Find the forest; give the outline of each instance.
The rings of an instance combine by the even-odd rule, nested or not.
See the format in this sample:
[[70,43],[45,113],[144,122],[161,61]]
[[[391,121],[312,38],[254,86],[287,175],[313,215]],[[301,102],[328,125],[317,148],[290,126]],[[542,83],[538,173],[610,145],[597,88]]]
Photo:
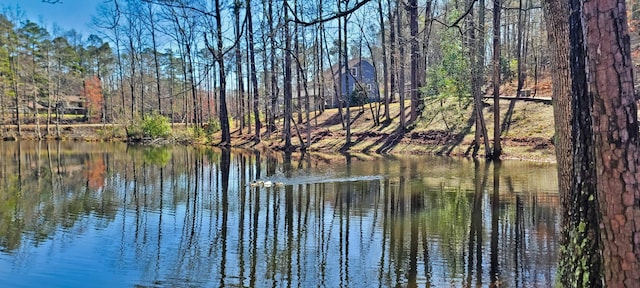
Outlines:
[[[0,76],[1,133],[6,134],[5,125],[35,124],[45,126],[55,135],[58,123],[113,123],[128,125],[159,114],[173,123],[183,123],[198,128],[214,127],[221,130],[219,144],[230,144],[230,122],[242,132],[254,135],[255,142],[277,130],[283,131],[283,140],[290,142],[292,126],[308,132],[315,123],[309,120],[329,107],[338,108],[346,134],[345,147],[350,143],[350,109],[365,105],[370,111],[372,125],[377,126],[394,120],[407,130],[417,125],[425,105],[448,103],[454,106],[481,105],[485,95],[536,96],[543,80],[549,87],[549,62],[545,24],[540,2],[534,0],[487,3],[483,1],[391,1],[375,0],[353,1],[234,1],[114,1],[105,1],[94,14],[91,35],[47,27],[25,18],[18,7],[4,7],[1,21]],[[510,91],[491,90],[494,83],[516,83]],[[399,103],[402,117],[393,118],[389,111],[389,103]],[[462,117],[483,118],[481,109]],[[299,136],[308,145],[311,134]],[[366,62],[372,66],[371,74],[363,69]]]

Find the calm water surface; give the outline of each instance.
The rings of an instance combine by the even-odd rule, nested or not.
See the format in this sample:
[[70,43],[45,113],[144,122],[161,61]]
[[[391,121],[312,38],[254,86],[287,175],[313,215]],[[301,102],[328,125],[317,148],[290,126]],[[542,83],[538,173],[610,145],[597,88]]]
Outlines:
[[[0,287],[428,287],[548,287],[552,285],[556,268],[559,211],[555,165],[506,161],[499,165],[464,160],[430,157],[400,157],[267,155],[247,152],[179,147],[158,148],[136,147],[110,143],[0,142]],[[284,187],[251,187],[250,182],[257,179],[285,183]]]

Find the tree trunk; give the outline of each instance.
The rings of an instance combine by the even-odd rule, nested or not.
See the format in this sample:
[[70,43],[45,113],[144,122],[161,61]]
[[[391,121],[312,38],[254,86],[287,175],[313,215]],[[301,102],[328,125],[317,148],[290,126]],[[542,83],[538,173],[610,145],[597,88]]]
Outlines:
[[411,103],[410,122],[414,124],[419,115],[419,95],[418,90],[420,86],[421,79],[419,77],[419,63],[422,58],[420,54],[418,36],[418,7],[417,0],[409,0],[408,5],[410,29],[411,45],[411,56],[410,54],[411,62],[411,89],[410,93]]
[[276,27],[273,26],[273,5],[272,0],[269,0],[268,3],[268,15],[267,15],[270,32],[270,49],[271,53],[270,58],[270,64],[271,69],[270,73],[271,77],[271,108],[269,121],[268,128],[268,133],[275,131],[275,123],[277,104],[278,90],[277,86],[276,67],[276,55],[275,51],[276,43],[275,39],[276,31]]
[[220,145],[224,146],[228,146],[231,144],[229,123],[227,106],[226,101],[226,76],[225,72],[223,43],[221,15],[220,0],[215,0],[215,4],[216,14],[215,14],[217,33],[217,48],[216,59],[219,65],[220,94],[219,98],[220,112],[219,116],[221,128],[221,140]]
[[[637,109],[635,100],[629,34],[627,23],[625,1],[621,0],[581,1],[581,21],[570,21],[572,39],[580,37],[586,41],[583,46],[586,51],[586,69],[588,84],[588,92],[592,99],[591,114],[593,121],[593,136],[597,198],[601,219],[600,225],[601,229],[600,238],[602,242],[604,284],[609,287],[640,287],[640,232],[637,231],[640,226],[640,150],[638,139]],[[578,30],[580,26],[586,28],[582,33]],[[578,7],[571,5],[572,11]]]
[[405,106],[405,78],[404,67],[406,63],[405,58],[405,46],[404,30],[402,22],[403,22],[402,17],[403,13],[401,8],[404,4],[403,0],[399,0],[396,9],[396,19],[397,37],[398,53],[399,53],[397,61],[398,68],[396,72],[398,73],[398,86],[397,88],[399,92],[400,110],[399,114],[400,122],[400,126],[403,131],[406,129]]
[[[301,96],[302,98],[301,91],[301,76],[300,69],[296,69],[296,90],[297,110],[296,108],[297,116],[297,123],[302,123],[302,101]],[[300,39],[299,30],[299,25],[296,21],[294,24],[294,54],[297,60],[295,64],[299,67],[302,65],[306,65],[306,61],[301,61],[300,48],[300,44],[299,37]],[[294,15],[298,15],[300,13],[298,10],[298,1],[294,0]]]
[[[384,91],[384,106],[385,104],[384,113],[385,119],[390,120],[389,102],[390,98],[389,83],[388,84],[389,78],[389,68],[387,64],[387,48],[386,33],[381,33],[382,59],[383,57],[383,77],[384,85],[383,83]],[[386,31],[385,27],[382,4],[382,0],[378,0],[378,6],[380,27],[380,31]]]
[[[478,7],[478,28],[474,27],[470,28],[473,55],[472,56],[475,60],[472,70],[472,91],[474,99],[475,126],[475,138],[472,156],[475,158],[479,149],[480,143],[484,143],[485,149],[485,155],[491,155],[488,132],[484,116],[484,104],[482,101],[483,96],[481,91],[484,80],[485,48],[485,4],[484,0],[479,0]],[[478,33],[477,40],[474,30]]]
[[[349,85],[350,79],[353,79],[354,85],[355,88],[355,77],[351,73],[349,66],[348,56],[348,52],[347,39],[348,41],[347,33],[348,29],[347,28],[348,17],[345,15],[343,23],[343,37],[342,43],[344,46],[343,55],[345,71],[345,83],[343,83],[345,91],[346,115],[345,119],[346,127],[346,137],[344,149],[349,149],[351,142],[351,118],[350,111],[351,101],[351,97],[349,89]],[[349,3],[345,1],[345,6]],[[348,7],[344,8],[348,9]]]
[[[390,83],[389,97],[386,101],[387,107],[397,92],[397,87],[396,78],[398,70],[397,60],[396,35],[394,14],[392,8],[391,1],[387,1],[387,5],[389,18],[389,32],[390,54],[390,65],[389,69],[390,73],[389,79]],[[386,120],[391,121],[391,114],[388,114]]]
[[12,88],[15,96],[14,101],[16,117],[15,117],[17,129],[17,133],[18,139],[21,135],[22,127],[21,128],[20,111],[20,99],[18,91],[18,83],[16,78],[18,74],[15,63],[15,57],[10,57],[9,62],[10,60],[10,68],[12,72],[11,75]]
[[148,8],[150,24],[150,32],[152,40],[153,52],[153,57],[155,69],[156,83],[156,95],[158,108],[158,114],[162,114],[161,88],[160,66],[159,64],[156,35],[155,31],[156,31],[155,25],[154,14],[151,3],[149,3]]
[[[594,200],[595,190],[588,185],[594,177],[592,166],[588,165],[592,160],[588,146],[592,144],[589,136],[591,127],[586,127],[590,123],[589,108],[577,108],[586,106],[585,73],[575,73],[573,83],[570,68],[570,59],[569,26],[569,3],[559,0],[548,0],[543,2],[550,51],[553,87],[554,119],[556,129],[555,142],[560,200],[563,209],[561,225],[560,245],[561,245],[556,282],[560,287],[601,287],[601,255],[595,252],[599,249],[597,210],[597,204]],[[573,70],[584,70],[584,61],[572,61],[571,66]],[[570,49],[574,55],[584,53],[583,49]],[[574,109],[583,109],[581,113],[574,113]],[[582,184],[578,179],[585,179]]]
[[523,47],[524,26],[523,15],[523,0],[519,0],[518,18],[517,41],[516,60],[517,58],[517,98],[521,97],[522,89],[524,85],[524,75],[523,64],[526,54],[523,55],[524,48]]
[[486,157],[493,160],[498,160],[502,152],[501,142],[500,137],[501,137],[500,116],[499,96],[500,82],[501,84],[500,75],[500,24],[501,4],[500,0],[494,0],[493,3],[493,98],[494,102],[493,106],[494,110],[494,144],[492,153]]
[[[242,70],[242,57],[239,43],[238,45],[236,43],[235,52],[236,78],[238,87],[237,88],[238,98],[239,102],[239,106],[237,110],[238,114],[237,116],[240,122],[240,126],[238,130],[241,136],[245,127],[245,115],[244,113],[245,107],[244,84]],[[234,6],[234,11],[236,39],[240,39],[241,35],[240,18],[240,2],[235,1]]]
[[291,148],[291,121],[292,111],[291,107],[292,103],[292,82],[291,59],[291,36],[289,32],[288,11],[289,8],[287,0],[285,0],[283,5],[284,15],[285,50],[284,53],[284,108],[284,130],[283,134],[285,142],[285,151],[289,151]]
[[253,109],[255,124],[255,135],[254,139],[255,143],[259,143],[261,140],[260,132],[261,126],[259,115],[259,92],[257,78],[257,74],[255,62],[254,40],[253,35],[252,15],[251,12],[252,8],[251,4],[251,0],[246,0],[246,13],[248,34],[249,48],[249,57],[251,81],[253,89]]

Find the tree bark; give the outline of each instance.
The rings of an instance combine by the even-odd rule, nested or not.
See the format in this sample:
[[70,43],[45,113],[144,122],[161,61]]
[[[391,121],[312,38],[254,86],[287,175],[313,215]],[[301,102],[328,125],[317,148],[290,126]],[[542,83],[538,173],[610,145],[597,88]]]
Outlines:
[[493,98],[494,102],[493,106],[494,110],[494,138],[493,140],[494,144],[492,153],[486,157],[490,159],[498,160],[502,152],[501,142],[500,137],[501,137],[500,116],[499,96],[500,82],[501,84],[500,75],[500,24],[501,4],[500,0],[494,0],[493,3]]
[[[486,123],[484,116],[484,105],[482,101],[483,95],[481,90],[484,81],[485,47],[485,4],[484,0],[479,0],[478,7],[478,28],[474,27],[470,28],[473,55],[472,56],[475,61],[473,64],[472,73],[472,91],[474,99],[475,126],[475,138],[472,156],[476,157],[478,151],[481,143],[484,143],[486,156],[491,154],[489,138]],[[477,40],[475,34],[476,29],[478,34]]]
[[[353,74],[352,76],[349,68],[347,40],[348,40],[347,34],[348,28],[347,30],[348,15],[345,14],[342,28],[343,30],[343,40],[341,41],[344,46],[343,53],[342,55],[344,60],[345,74],[345,83],[343,83],[345,91],[346,114],[345,118],[346,128],[346,137],[344,149],[348,150],[351,144],[351,117],[350,113],[351,99],[351,95],[349,89],[349,79],[353,77],[354,87],[355,89],[355,78]],[[345,3],[345,8],[348,9],[348,0]]]
[[289,32],[288,13],[289,6],[287,0],[284,0],[284,28],[285,40],[284,63],[284,126],[284,130],[283,134],[285,142],[284,148],[288,152],[291,148],[291,123],[292,111],[291,107],[292,103],[292,85],[291,56],[291,36]]
[[[573,56],[584,55],[583,44],[576,42],[581,39],[574,39],[576,47],[570,49],[569,33],[569,3],[561,0],[548,0],[543,2],[543,6],[547,28],[551,64],[553,88],[554,120],[556,129],[555,142],[560,199],[563,210],[561,223],[560,252],[556,281],[559,287],[601,287],[601,259],[599,251],[598,207],[595,198],[595,190],[590,184],[594,178],[590,146],[592,145],[590,134],[590,118],[586,92],[586,76],[584,72],[584,61],[575,61],[584,57],[570,57],[570,50]],[[574,114],[574,109],[583,112]],[[579,16],[575,11],[572,17]],[[574,70],[573,82],[571,70]]]
[[378,0],[378,10],[379,14],[380,30],[384,32],[381,35],[381,44],[382,48],[383,68],[383,77],[384,85],[383,83],[384,91],[384,104],[385,106],[384,111],[384,115],[385,119],[390,120],[389,102],[390,98],[389,83],[388,84],[389,78],[389,70],[387,56],[387,46],[385,24],[384,17],[383,15],[382,0]]
[[410,122],[414,124],[419,115],[419,96],[418,89],[420,86],[421,80],[419,77],[419,63],[421,58],[418,40],[418,7],[417,0],[409,0],[407,7],[409,14],[409,20],[411,43],[411,56],[410,54],[411,62],[411,89],[410,93],[411,103]]
[[[245,116],[245,99],[244,86],[242,66],[242,57],[239,43],[235,47],[235,55],[236,75],[238,88],[237,89],[239,103],[237,111],[239,112],[237,116],[240,122],[240,126],[238,131],[241,136],[246,125]],[[235,1],[233,10],[234,8],[235,27],[236,39],[240,39],[242,33],[240,25],[240,10],[241,4],[239,1]]]
[[[390,87],[387,100],[386,98],[386,106],[388,107],[391,102],[397,91],[397,72],[398,74],[397,55],[396,40],[395,19],[391,3],[393,1],[387,1],[388,14],[389,20],[389,42],[390,46],[389,48],[390,52],[389,61],[389,75]],[[386,122],[391,122],[391,115],[387,114]]]
[[231,144],[229,123],[227,106],[226,101],[226,84],[225,86],[226,78],[223,50],[222,23],[221,15],[220,0],[215,0],[215,4],[216,14],[215,14],[217,33],[217,48],[216,59],[219,65],[220,93],[220,104],[220,112],[219,116],[221,128],[221,140],[220,145],[224,146],[228,146]]
[[637,110],[634,92],[632,64],[630,53],[630,41],[624,0],[582,1],[581,23],[584,30],[588,86],[588,91],[592,99],[593,138],[595,150],[595,164],[597,196],[601,218],[600,227],[602,227],[600,236],[603,246],[604,284],[609,287],[640,287],[640,231],[640,149],[638,141],[638,131]]
[[404,67],[406,63],[405,58],[405,51],[404,47],[405,43],[404,30],[402,22],[403,22],[402,17],[403,13],[401,8],[404,4],[404,0],[399,0],[397,4],[396,11],[397,44],[398,46],[398,55],[397,64],[399,69],[395,72],[399,73],[398,78],[398,85],[397,89],[399,89],[400,107],[399,117],[400,121],[400,125],[403,131],[406,129],[405,106],[405,78]]
[[271,69],[270,73],[271,87],[271,105],[267,133],[275,132],[275,121],[277,109],[277,99],[279,91],[277,86],[276,65],[276,39],[275,41],[276,33],[276,27],[273,26],[273,0],[268,0],[268,13],[267,18],[270,31],[269,35],[270,43],[270,49],[271,53],[270,58],[270,65]]
[[253,109],[255,125],[255,135],[254,139],[255,143],[259,143],[261,140],[260,130],[261,128],[261,124],[259,116],[259,91],[257,79],[257,74],[255,62],[254,40],[252,18],[251,9],[252,11],[251,0],[246,0],[246,12],[248,35],[247,35],[249,43],[249,57],[251,81],[253,89],[252,91],[253,95]]

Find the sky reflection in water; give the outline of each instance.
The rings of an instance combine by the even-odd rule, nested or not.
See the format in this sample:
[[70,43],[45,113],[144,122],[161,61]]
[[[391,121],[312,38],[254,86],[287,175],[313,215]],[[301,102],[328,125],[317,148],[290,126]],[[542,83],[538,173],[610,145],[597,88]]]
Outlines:
[[[119,287],[142,286],[176,287],[299,286],[305,287],[474,286],[504,285],[508,286],[545,287],[552,285],[555,270],[559,213],[555,166],[549,163],[505,162],[498,166],[473,161],[431,157],[352,157],[338,156],[334,158],[270,155],[179,147],[165,148],[134,147],[109,143],[66,143],[0,142],[3,161],[0,167],[0,287],[41,287],[45,283],[51,287]],[[284,187],[250,187],[249,183],[257,179],[286,182]]]

